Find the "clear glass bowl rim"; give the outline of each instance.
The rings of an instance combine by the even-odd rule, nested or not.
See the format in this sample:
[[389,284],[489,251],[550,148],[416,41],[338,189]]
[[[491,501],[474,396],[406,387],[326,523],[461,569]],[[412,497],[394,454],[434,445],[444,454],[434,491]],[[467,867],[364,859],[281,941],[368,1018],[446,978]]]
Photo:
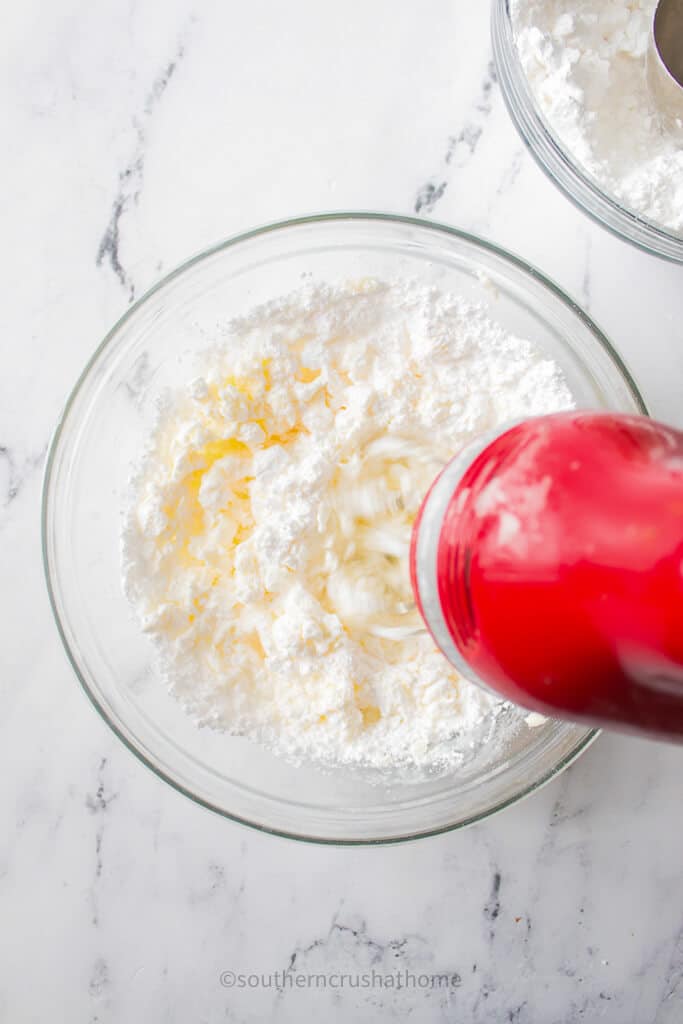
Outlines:
[[571,159],[536,106],[518,56],[514,40],[509,0],[492,0],[491,32],[494,61],[504,101],[520,137],[543,172],[577,208],[615,236],[626,241],[647,253],[674,263],[683,263],[683,237],[640,216],[607,193]]
[[649,415],[645,402],[630,372],[610,341],[592,319],[558,284],[520,257],[486,239],[439,222],[397,214],[367,211],[335,211],[296,217],[267,224],[232,236],[195,254],[159,280],[128,308],[107,333],[88,360],[71,391],[57,420],[49,446],[43,478],[41,506],[41,544],[43,568],[52,613],[68,660],[84,692],[102,719],[128,750],[160,779],[188,798],[225,818],[264,833],[313,844],[332,846],[366,846],[391,845],[459,830],[486,819],[529,796],[551,781],[575,761],[600,734],[600,729],[589,730],[566,755],[543,775],[507,798],[482,811],[456,822],[391,837],[341,839],[302,834],[270,827],[230,812],[195,793],[163,770],[131,742],[101,705],[80,669],[61,620],[53,583],[48,548],[48,519],[53,468],[68,415],[80,391],[103,352],[115,339],[123,325],[143,307],[155,294],[201,261],[252,238],[290,228],[328,222],[382,222],[429,230],[447,235],[501,258],[545,287],[580,319],[614,363],[644,415]]

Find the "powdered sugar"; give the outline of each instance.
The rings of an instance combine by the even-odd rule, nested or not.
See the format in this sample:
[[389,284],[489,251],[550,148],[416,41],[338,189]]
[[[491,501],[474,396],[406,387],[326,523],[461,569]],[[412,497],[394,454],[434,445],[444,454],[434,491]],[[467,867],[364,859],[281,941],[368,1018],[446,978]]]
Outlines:
[[683,232],[683,124],[663,126],[648,85],[646,62],[656,0],[577,0],[570,4],[565,0],[511,0],[510,8],[520,59],[539,108],[571,157],[608,192],[633,211],[676,232]]
[[137,470],[123,537],[123,572],[127,594],[156,646],[162,670],[175,695],[198,722],[254,739],[287,758],[387,769],[452,770],[493,735],[501,704],[458,677],[426,635],[387,639],[367,629],[389,610],[407,610],[412,602],[406,559],[412,520],[439,465],[480,433],[517,417],[572,407],[571,396],[556,364],[526,341],[510,336],[481,310],[460,299],[406,283],[364,282],[337,287],[311,285],[230,324],[216,346],[199,357],[198,376],[183,393],[166,397],[150,447]]

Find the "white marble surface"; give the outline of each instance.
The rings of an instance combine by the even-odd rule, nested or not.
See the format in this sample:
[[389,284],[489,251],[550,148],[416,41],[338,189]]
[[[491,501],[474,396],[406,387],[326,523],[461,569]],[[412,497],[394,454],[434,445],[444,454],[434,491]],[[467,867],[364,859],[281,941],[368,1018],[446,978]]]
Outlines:
[[[683,423],[683,269],[650,259],[592,225],[553,189],[523,150],[491,76],[486,3],[457,0],[331,2],[100,0],[26,1],[3,10],[2,113],[3,298],[0,304],[0,743],[4,768],[0,777],[0,1022],[132,1022],[381,1021],[541,1024],[592,1021],[620,1024],[678,1024],[683,1018],[683,875],[681,807],[682,750],[605,736],[562,778],[528,801],[469,831],[393,848],[350,850],[308,847],[254,833],[213,816],[167,788],[124,750],[91,708],[70,671],[51,618],[42,577],[39,541],[41,471],[50,431],[74,378],[106,329],[136,295],[187,254],[251,225],[311,211],[348,208],[416,212],[482,233],[535,261],[587,305],[626,357],[656,414]],[[457,973],[457,983],[438,989],[302,989],[289,982],[253,990],[221,985],[221,971],[268,974],[290,968],[290,973]]]

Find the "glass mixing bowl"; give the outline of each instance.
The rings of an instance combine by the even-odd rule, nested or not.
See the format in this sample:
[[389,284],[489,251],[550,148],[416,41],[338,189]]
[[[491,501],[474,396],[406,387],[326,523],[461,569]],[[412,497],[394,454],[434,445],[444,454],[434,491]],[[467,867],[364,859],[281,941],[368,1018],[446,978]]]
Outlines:
[[411,781],[401,778],[370,779],[348,771],[331,772],[285,763],[249,741],[194,726],[156,674],[149,646],[121,590],[119,535],[131,468],[147,443],[159,394],[167,387],[185,385],[193,352],[210,344],[221,324],[255,305],[296,288],[307,275],[329,282],[363,278],[410,278],[483,304],[507,330],[530,339],[561,364],[579,405],[645,413],[645,406],[630,376],[606,338],[578,306],[535,269],[493,245],[446,227],[406,218],[367,214],[332,214],[273,225],[236,237],[199,255],[165,278],[124,315],[98,348],[78,380],[56,428],[46,468],[43,503],[43,548],[48,587],[57,624],[74,670],[95,707],[125,744],[163,779],[198,802],[226,816],[269,832],[312,841],[339,843],[380,843],[432,834],[480,820],[538,788],[574,760],[596,734],[584,728],[550,721],[535,729],[523,725],[503,747],[486,746],[455,775]]
[[649,253],[677,262],[683,262],[683,237],[637,214],[608,193],[573,160],[538,109],[518,54],[514,36],[509,0],[492,0],[492,39],[495,63],[503,95],[512,118],[523,140],[542,169],[572,202],[604,227]]

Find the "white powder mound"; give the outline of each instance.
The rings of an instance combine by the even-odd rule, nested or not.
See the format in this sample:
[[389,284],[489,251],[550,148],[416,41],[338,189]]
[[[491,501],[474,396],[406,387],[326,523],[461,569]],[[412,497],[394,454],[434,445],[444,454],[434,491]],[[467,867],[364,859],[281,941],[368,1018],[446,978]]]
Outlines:
[[386,639],[369,631],[388,612],[407,611],[412,603],[407,558],[412,520],[439,466],[478,434],[514,418],[573,407],[571,395],[556,364],[524,340],[509,335],[481,310],[456,297],[411,284],[367,282],[335,288],[313,284],[230,324],[218,345],[201,355],[201,377],[163,402],[153,439],[133,482],[134,496],[122,536],[125,590],[156,646],[162,670],[174,695],[199,723],[253,739],[286,758],[385,769],[451,771],[492,737],[502,705],[457,675],[426,635]]
[[565,149],[602,188],[634,212],[677,233],[683,233],[683,123],[663,127],[660,114],[648,86],[646,66],[648,47],[656,5],[655,0],[540,0],[511,0],[510,9],[520,58],[538,106]]

